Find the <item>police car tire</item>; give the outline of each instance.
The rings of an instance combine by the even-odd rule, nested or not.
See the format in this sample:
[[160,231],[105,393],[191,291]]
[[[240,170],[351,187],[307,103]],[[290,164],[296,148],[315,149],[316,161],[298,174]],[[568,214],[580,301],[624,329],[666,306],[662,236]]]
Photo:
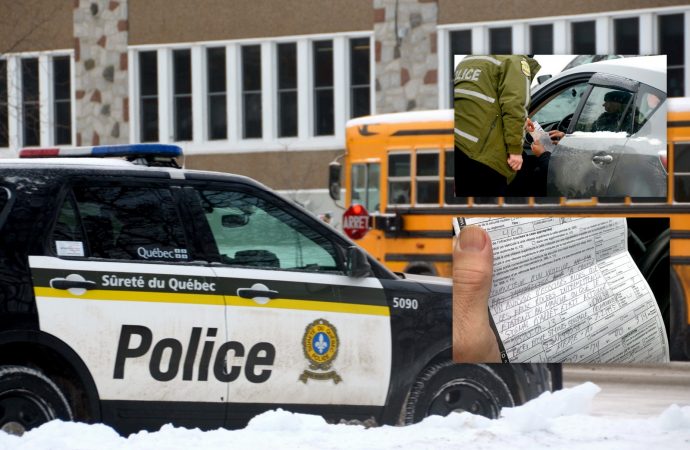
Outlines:
[[0,366],[0,430],[13,434],[20,435],[53,419],[73,420],[72,410],[64,395],[56,384],[38,370],[22,366],[6,365],[8,366]]
[[411,389],[406,406],[405,415],[405,424],[415,423],[430,415],[446,415],[453,411],[466,411],[492,418],[498,417],[501,408],[505,406],[514,406],[515,402],[509,388],[503,379],[487,365],[479,364],[456,364],[451,361],[444,361],[430,366],[418,377]]

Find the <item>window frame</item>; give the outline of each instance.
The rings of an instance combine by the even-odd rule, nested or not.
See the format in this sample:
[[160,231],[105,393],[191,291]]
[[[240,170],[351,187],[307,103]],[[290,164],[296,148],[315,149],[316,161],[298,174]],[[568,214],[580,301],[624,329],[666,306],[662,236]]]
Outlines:
[[[72,98],[74,74],[73,76],[72,58],[68,55],[55,55],[50,58],[52,75],[51,80],[53,96],[52,97],[52,137],[52,142],[57,145],[72,145],[74,141],[73,135],[74,131],[73,115],[74,107]],[[67,58],[67,64],[69,73],[68,78],[69,85],[67,98],[58,99],[56,93],[56,86],[55,67],[56,59],[64,59]],[[58,130],[57,115],[58,104],[67,104],[69,108],[68,117],[69,129],[69,142],[63,143],[57,142]]]
[[[282,110],[283,94],[295,94],[295,114],[299,116],[299,82],[298,75],[299,71],[298,62],[298,48],[296,42],[280,42],[276,44],[275,56],[276,60],[275,63],[277,67],[276,74],[276,106],[275,110],[276,122],[276,134],[278,138],[294,138],[298,136],[299,130],[299,120],[296,120],[294,134],[281,135],[281,131],[283,123]],[[280,64],[280,49],[294,45],[295,59],[295,74],[294,72],[295,82],[294,87],[280,87],[281,82],[282,68]]]
[[[140,106],[138,54],[145,51],[157,51],[159,59],[159,142],[172,143],[172,116],[170,110],[172,99],[172,49],[192,49],[192,101],[194,117],[194,132],[193,141],[185,143],[185,154],[206,154],[243,153],[292,150],[341,150],[345,144],[345,125],[349,117],[350,105],[350,71],[349,38],[368,38],[370,42],[369,60],[370,70],[370,81],[375,79],[375,58],[373,30],[321,34],[284,36],[254,39],[211,41],[193,43],[157,45],[149,44],[128,46],[130,66],[129,82],[130,141],[139,141],[141,116]],[[313,79],[312,42],[320,40],[332,40],[334,56],[334,134],[318,136],[314,133]],[[242,138],[241,94],[241,47],[246,45],[261,45],[261,96],[263,131],[261,138]],[[294,43],[297,47],[297,105],[298,115],[297,136],[279,137],[277,116],[278,98],[277,47],[281,43]],[[226,48],[227,114],[227,135],[225,139],[208,139],[208,83],[206,69],[206,48]],[[375,114],[375,85],[372,81],[369,87],[370,113]]]
[[[193,140],[195,130],[192,119],[193,115],[192,74],[192,60],[191,49],[177,49],[172,51],[173,77],[172,81],[173,89],[173,95],[172,99],[173,113],[173,133],[175,142],[185,142]],[[176,79],[179,73],[180,69],[177,65],[177,55],[182,55],[184,52],[188,52],[189,64],[189,92],[181,92]],[[189,99],[189,105],[190,109],[188,118],[189,122],[189,139],[182,139],[180,135],[181,131],[179,127],[180,116],[181,112],[177,101]]]
[[690,171],[684,172],[680,172],[676,170],[676,163],[675,159],[676,157],[677,145],[688,145],[688,151],[690,154],[690,140],[686,141],[669,141],[667,144],[668,146],[673,145],[674,164],[673,183],[672,201],[675,203],[686,204],[690,204],[690,195],[688,196],[688,200],[679,200],[677,196],[678,185],[677,181],[679,178],[684,179],[688,179],[690,182]]
[[[19,65],[21,93],[20,92],[21,102],[20,111],[19,115],[21,124],[21,134],[20,141],[22,146],[28,147],[33,146],[37,147],[41,145],[42,136],[41,135],[44,130],[41,118],[41,74],[40,61],[38,57],[26,56],[28,57],[21,57],[19,61]],[[35,63],[36,65],[35,78],[35,86],[36,90],[34,98],[27,100],[25,81],[25,71],[24,73],[25,63]],[[27,122],[28,106],[35,107],[35,119],[36,127],[35,131],[37,142],[28,143],[27,135],[31,131]]]
[[[388,209],[392,206],[397,207],[410,207],[413,203],[414,188],[413,181],[415,170],[414,158],[412,149],[394,149],[386,152],[386,172],[385,176],[386,182],[386,190],[387,198],[386,203]],[[410,169],[408,176],[390,176],[390,172],[391,168],[390,159],[392,155],[407,155],[409,158]],[[391,190],[391,182],[405,182],[406,180],[409,184],[408,203],[396,203],[392,201]]]
[[[441,148],[431,148],[423,147],[415,149],[414,166],[414,171],[413,176],[414,180],[413,184],[414,188],[414,205],[417,207],[440,207],[443,201],[440,197],[442,192],[441,187],[441,180],[444,178],[441,173]],[[423,203],[419,201],[419,192],[418,181],[427,182],[435,181],[438,188],[437,201],[434,203]],[[419,155],[426,155],[428,154],[435,154],[437,158],[436,175],[419,175],[418,172],[419,165],[418,160]]]
[[[206,63],[204,66],[206,70],[205,85],[205,92],[207,104],[206,109],[207,113],[206,118],[206,139],[209,141],[223,141],[228,139],[228,125],[229,121],[228,114],[228,76],[227,72],[228,62],[227,51],[225,47],[221,46],[209,46],[203,48]],[[223,59],[223,70],[224,90],[220,91],[211,91],[210,85],[209,52],[213,50],[218,50],[222,51]],[[212,138],[212,123],[211,98],[221,98],[225,106],[224,115],[224,136],[216,138]]]
[[[371,54],[372,49],[371,40],[364,37],[359,38],[355,37],[352,37],[347,39],[348,49],[348,55],[349,71],[350,77],[347,84],[349,95],[349,112],[348,117],[351,118],[362,116],[370,115],[372,108],[371,109],[372,97],[371,93],[372,79]],[[368,83],[364,84],[355,84],[352,78],[353,72],[353,65],[354,41],[357,40],[367,40],[368,42],[369,65],[368,69]],[[368,103],[365,114],[355,115],[354,107],[355,103],[355,90],[366,90],[369,92],[367,97]]]

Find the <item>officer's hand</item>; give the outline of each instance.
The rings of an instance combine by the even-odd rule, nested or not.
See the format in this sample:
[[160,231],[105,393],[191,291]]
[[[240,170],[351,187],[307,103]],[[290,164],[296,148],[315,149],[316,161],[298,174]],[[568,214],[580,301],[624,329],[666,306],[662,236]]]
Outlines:
[[516,172],[519,171],[522,165],[523,159],[521,154],[517,155],[513,154],[509,154],[509,156],[507,162],[511,169]]
[[453,361],[458,362],[500,362],[500,355],[496,338],[490,326],[488,312],[488,300],[492,284],[493,259],[492,246],[489,235],[478,226],[468,226],[461,231],[460,236],[453,239]]
[[534,132],[535,128],[534,124],[529,117],[528,119],[527,117],[525,125],[525,130],[528,132]]
[[557,145],[561,139],[565,136],[565,133],[561,131],[557,130],[552,130],[550,131],[549,132],[549,136],[551,140],[554,145]]

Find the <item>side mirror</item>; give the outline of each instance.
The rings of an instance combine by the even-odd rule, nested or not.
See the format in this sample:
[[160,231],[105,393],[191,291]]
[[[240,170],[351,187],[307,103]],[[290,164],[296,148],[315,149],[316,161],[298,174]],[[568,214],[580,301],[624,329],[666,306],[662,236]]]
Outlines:
[[340,200],[341,181],[341,165],[338,161],[334,161],[329,164],[329,196],[334,200]]
[[249,220],[249,214],[228,214],[222,216],[221,221],[223,227],[228,228],[235,228],[242,227],[248,224]]
[[346,272],[347,276],[355,278],[362,278],[371,274],[371,267],[368,261],[367,255],[364,250],[357,246],[352,246],[348,248],[346,267]]
[[552,75],[548,74],[549,75],[542,75],[537,77],[537,80],[538,84],[542,84],[543,83],[549,79],[552,78]]

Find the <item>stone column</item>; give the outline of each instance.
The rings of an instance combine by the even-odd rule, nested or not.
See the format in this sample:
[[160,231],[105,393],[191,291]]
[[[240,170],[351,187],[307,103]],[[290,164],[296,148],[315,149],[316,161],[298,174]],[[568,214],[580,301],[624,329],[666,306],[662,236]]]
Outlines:
[[437,72],[438,68],[437,41],[438,5],[436,0],[373,0],[376,73],[376,104],[378,113],[397,112],[415,110],[434,109],[438,108],[438,89]]
[[128,57],[127,53],[128,37],[128,21],[127,0],[74,0],[74,8],[75,84],[76,102],[75,106],[76,120],[77,145],[89,145],[129,143]]

